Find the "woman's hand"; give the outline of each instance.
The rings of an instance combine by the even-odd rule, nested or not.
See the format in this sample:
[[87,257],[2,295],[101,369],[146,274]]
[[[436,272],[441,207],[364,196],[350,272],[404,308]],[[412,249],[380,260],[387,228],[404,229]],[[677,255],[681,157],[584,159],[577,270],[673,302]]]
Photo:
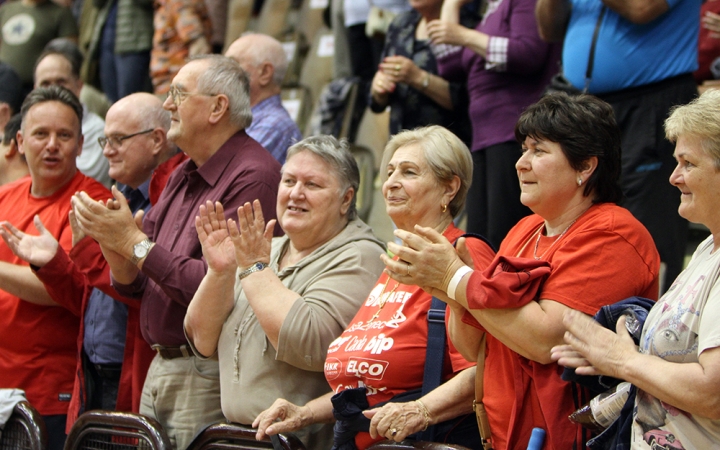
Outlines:
[[35,227],[41,233],[37,236],[29,235],[19,230],[7,221],[0,222],[0,235],[13,253],[20,258],[28,263],[38,267],[42,267],[50,261],[55,255],[58,247],[58,242],[45,227],[37,214],[34,218]]
[[580,375],[607,375],[623,379],[622,369],[628,364],[628,360],[638,354],[634,341],[626,329],[624,316],[619,319],[616,324],[616,333],[601,326],[590,317],[578,311],[570,310],[563,315],[563,323],[567,329],[564,338],[568,346],[555,346],[551,352],[553,358],[561,365],[569,367],[576,367],[576,373]]
[[312,410],[307,406],[300,407],[284,399],[277,399],[268,409],[260,413],[255,419],[252,424],[253,429],[257,427],[256,440],[264,440],[269,436],[298,430],[314,423]]
[[207,201],[205,205],[200,205],[199,210],[199,214],[195,219],[195,225],[202,248],[203,255],[208,264],[209,269],[219,273],[232,272],[234,273],[237,267],[234,247],[229,235],[227,222],[225,219],[223,207],[221,203],[216,201],[214,205],[211,201]]
[[374,100],[378,103],[384,105],[388,104],[388,97],[395,89],[396,85],[386,73],[381,70],[378,70],[373,78],[371,86],[371,94]]
[[393,83],[403,83],[417,86],[421,84],[424,71],[417,66],[412,60],[406,57],[397,55],[395,56],[388,56],[379,64],[380,70],[389,78],[387,79]]
[[459,24],[441,20],[433,20],[427,24],[427,32],[433,44],[444,44],[462,46],[466,46],[466,34],[469,29]]
[[383,407],[364,411],[363,415],[371,420],[369,432],[373,439],[381,436],[399,443],[408,436],[424,429],[426,421],[424,413],[416,401],[401,403],[387,403]]
[[270,263],[271,242],[276,221],[275,219],[265,223],[261,207],[259,200],[254,200],[252,207],[249,202],[238,208],[238,223],[232,220],[228,220],[228,228],[233,245],[234,243],[235,256],[238,267],[244,269],[257,262]]
[[455,249],[446,238],[432,228],[416,226],[415,230],[417,234],[398,229],[393,233],[406,244],[403,247],[392,242],[388,243],[388,249],[400,259],[396,261],[384,254],[380,256],[386,265],[385,271],[392,278],[404,284],[421,286],[425,291],[432,294],[435,289],[446,292],[449,281],[458,269],[465,264],[460,258]]

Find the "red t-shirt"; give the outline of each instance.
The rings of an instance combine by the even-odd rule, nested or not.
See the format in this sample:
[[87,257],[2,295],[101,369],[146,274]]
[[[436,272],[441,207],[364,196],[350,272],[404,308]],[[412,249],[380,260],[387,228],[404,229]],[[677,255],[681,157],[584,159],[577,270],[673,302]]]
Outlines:
[[[417,286],[400,284],[383,274],[348,327],[329,347],[325,367],[325,375],[332,389],[336,392],[351,388],[363,387],[367,388],[367,398],[370,406],[389,400],[397,394],[422,387],[427,339],[427,313],[431,304],[432,297]],[[449,379],[455,374],[473,365],[462,357],[449,340],[445,355],[444,379]],[[477,267],[485,267],[494,257],[492,250],[483,242],[471,238],[466,241]],[[373,442],[368,433],[359,433],[356,439],[357,448],[363,449]],[[443,235],[453,243],[463,233],[451,224]],[[381,296],[388,299],[380,309]],[[378,315],[373,321],[369,320],[379,311]]]
[[[656,299],[658,292],[658,278],[660,259],[650,234],[628,211],[613,204],[600,204],[593,206],[576,221],[561,238],[540,236],[536,254],[552,264],[552,271],[542,287],[539,298],[552,300],[593,316],[601,307],[634,296]],[[580,426],[575,426],[567,419],[568,415],[590,398],[578,398],[578,394],[584,394],[560,379],[562,368],[556,364],[542,365],[520,356],[492,337],[488,336],[484,378],[484,403],[489,417],[495,450],[526,449],[533,427],[541,427],[547,431],[544,449],[565,450],[584,447],[585,437]],[[532,258],[538,233],[543,224],[541,216],[533,215],[522,220],[510,231],[500,247],[499,254]],[[475,271],[468,284],[468,297],[472,296],[473,278],[480,275]]]
[[[34,305],[0,289],[0,388],[20,388],[25,390],[29,402],[43,415],[66,414],[73,389],[77,352],[77,338],[79,330],[79,318],[63,307]],[[77,191],[85,191],[94,199],[107,199],[112,197],[106,188],[94,180],[85,176],[78,171],[71,181],[50,197],[36,198],[30,194],[31,178],[27,177],[0,188],[0,217],[29,234],[39,234],[32,221],[37,213],[50,233],[57,239],[64,250],[68,253],[72,246],[72,235],[69,224],[70,197]],[[0,261],[26,266],[25,262],[16,257],[4,243],[0,243]]]

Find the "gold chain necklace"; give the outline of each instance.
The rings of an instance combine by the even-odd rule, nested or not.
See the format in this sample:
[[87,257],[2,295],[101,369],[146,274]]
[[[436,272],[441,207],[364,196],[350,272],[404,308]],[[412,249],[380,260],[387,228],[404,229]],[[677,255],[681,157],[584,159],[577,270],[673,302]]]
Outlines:
[[387,301],[397,289],[401,283],[398,281],[394,288],[386,295],[388,296],[383,296],[388,285],[390,280],[389,276],[388,279],[383,287],[379,297],[380,301],[378,310],[374,314],[366,323],[369,324],[376,320],[379,316]]
[[535,260],[539,260],[552,249],[552,248],[564,235],[575,222],[578,219],[574,219],[563,231],[552,243],[539,257],[537,254],[540,239],[542,234],[541,232],[545,225],[546,224],[542,224],[536,233],[537,236],[533,252],[533,256]]

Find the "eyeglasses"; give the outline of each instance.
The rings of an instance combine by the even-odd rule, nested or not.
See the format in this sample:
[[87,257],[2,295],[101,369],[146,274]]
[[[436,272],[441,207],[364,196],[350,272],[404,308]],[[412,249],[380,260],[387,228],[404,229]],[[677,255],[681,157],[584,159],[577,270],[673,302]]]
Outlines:
[[172,99],[172,100],[176,107],[180,105],[187,97],[195,95],[208,96],[212,96],[216,94],[208,94],[196,92],[189,92],[183,91],[178,88],[174,85],[171,85],[169,91],[169,95]]
[[148,129],[143,131],[123,136],[118,136],[102,137],[98,138],[98,142],[103,150],[108,143],[111,148],[117,149],[121,146],[123,141],[139,135],[146,134],[155,130],[153,129]]

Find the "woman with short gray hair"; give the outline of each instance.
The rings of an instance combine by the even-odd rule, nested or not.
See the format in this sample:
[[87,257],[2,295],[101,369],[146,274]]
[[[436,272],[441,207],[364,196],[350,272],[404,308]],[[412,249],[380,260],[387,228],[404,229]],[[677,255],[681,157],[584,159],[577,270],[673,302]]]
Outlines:
[[[359,171],[346,143],[329,136],[310,137],[292,146],[283,167],[277,202],[277,220],[286,233],[284,237],[272,239],[275,220],[265,223],[259,200],[238,209],[238,222],[225,220],[222,205],[209,202],[201,207],[196,226],[208,267],[208,272],[189,306],[185,321],[186,334],[197,356],[219,358],[222,410],[228,420],[248,425],[279,396],[301,404],[330,391],[322,372],[328,346],[339,335],[360,306],[383,268],[380,258],[383,248],[368,226],[355,217],[354,199],[359,181]],[[329,426],[317,425],[298,434],[308,448],[329,448],[333,430]]]

